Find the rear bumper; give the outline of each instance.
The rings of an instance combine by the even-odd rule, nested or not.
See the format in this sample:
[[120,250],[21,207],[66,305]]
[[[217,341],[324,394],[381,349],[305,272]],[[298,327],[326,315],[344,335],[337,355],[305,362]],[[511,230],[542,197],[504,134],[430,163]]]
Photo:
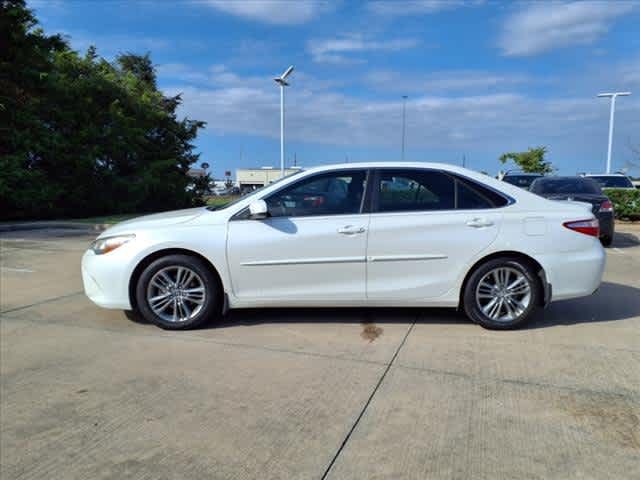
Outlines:
[[551,301],[574,298],[591,295],[597,290],[601,283],[606,261],[606,254],[599,241],[594,239],[593,247],[584,251],[543,254],[533,256],[541,264],[547,276],[547,283],[553,286],[553,291],[548,292]]

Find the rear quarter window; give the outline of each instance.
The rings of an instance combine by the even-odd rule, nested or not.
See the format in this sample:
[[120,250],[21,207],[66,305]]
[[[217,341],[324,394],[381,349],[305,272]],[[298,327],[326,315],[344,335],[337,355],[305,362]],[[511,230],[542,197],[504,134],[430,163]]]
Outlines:
[[508,198],[478,183],[460,177],[456,177],[456,209],[483,209],[498,208],[506,206],[509,202]]

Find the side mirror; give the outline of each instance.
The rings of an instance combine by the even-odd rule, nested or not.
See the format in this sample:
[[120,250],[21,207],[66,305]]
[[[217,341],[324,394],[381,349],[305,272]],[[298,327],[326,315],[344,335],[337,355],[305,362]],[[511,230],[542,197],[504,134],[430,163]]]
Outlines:
[[260,220],[264,219],[268,217],[268,208],[266,202],[263,200],[256,200],[249,205],[249,219]]

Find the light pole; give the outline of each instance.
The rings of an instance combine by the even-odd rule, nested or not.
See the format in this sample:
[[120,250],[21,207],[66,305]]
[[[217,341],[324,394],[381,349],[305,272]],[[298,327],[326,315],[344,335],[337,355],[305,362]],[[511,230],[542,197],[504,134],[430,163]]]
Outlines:
[[614,119],[616,99],[619,96],[627,96],[631,95],[631,92],[613,92],[609,93],[601,93],[596,96],[601,97],[611,97],[610,110],[609,130],[608,143],[608,148],[606,169],[606,173],[610,173],[611,167],[612,140],[613,136]]
[[280,162],[281,178],[284,177],[284,159],[285,155],[284,148],[284,119],[285,115],[284,110],[284,88],[289,85],[286,81],[286,79],[292,72],[295,67],[291,66],[279,77],[274,78],[274,81],[279,84],[280,88],[280,108],[281,112],[280,119],[281,141],[280,150]]
[[401,160],[404,161],[405,155],[405,144],[406,122],[406,101],[408,97],[405,95],[402,96],[403,100],[402,121],[402,139],[401,156]]

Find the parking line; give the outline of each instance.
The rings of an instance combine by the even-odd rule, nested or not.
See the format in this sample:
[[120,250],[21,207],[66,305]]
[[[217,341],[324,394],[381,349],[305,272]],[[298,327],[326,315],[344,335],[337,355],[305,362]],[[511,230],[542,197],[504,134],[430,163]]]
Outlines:
[[36,271],[29,269],[20,268],[4,267],[0,267],[0,270],[10,271],[12,272],[29,273],[33,273]]

